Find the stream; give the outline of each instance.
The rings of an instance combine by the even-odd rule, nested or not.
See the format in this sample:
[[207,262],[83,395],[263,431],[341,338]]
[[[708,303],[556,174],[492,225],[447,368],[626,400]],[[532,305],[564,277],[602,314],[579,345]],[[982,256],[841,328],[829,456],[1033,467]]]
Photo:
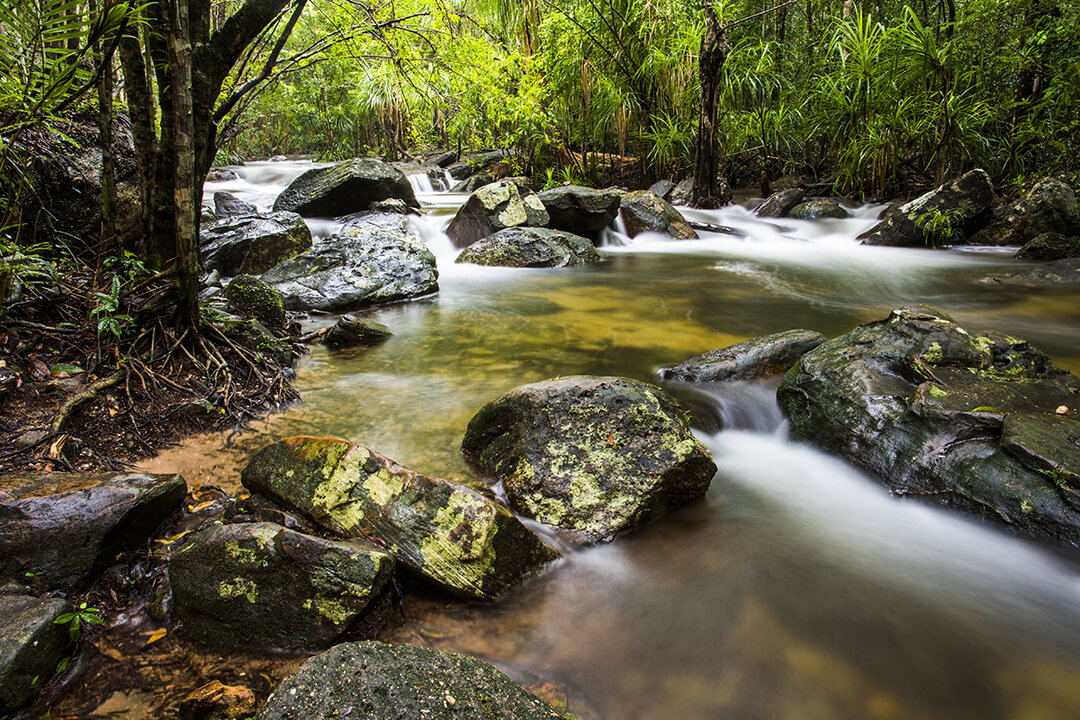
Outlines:
[[[559,705],[583,720],[824,719],[1073,720],[1080,715],[1080,576],[1074,559],[939,509],[891,498],[878,484],[840,460],[788,440],[771,383],[715,385],[702,389],[725,430],[700,434],[720,468],[705,499],[610,544],[575,553],[495,605],[420,599],[384,638],[474,654],[531,687],[548,687]],[[1009,249],[924,250],[864,247],[853,238],[876,222],[881,206],[854,207],[849,220],[761,220],[738,206],[709,212],[684,209],[688,218],[730,227],[739,235],[705,233],[693,242],[606,233],[607,264],[549,271],[454,265],[455,252],[443,231],[465,195],[433,192],[429,181],[418,195],[427,212],[413,224],[439,260],[440,292],[432,297],[361,313],[390,327],[395,336],[376,348],[334,352],[317,345],[300,364],[295,384],[304,401],[236,436],[197,438],[144,464],[143,470],[182,473],[192,485],[209,484],[240,493],[239,470],[254,451],[279,438],[297,434],[339,436],[369,447],[426,474],[471,481],[458,447],[468,421],[488,400],[518,385],[570,374],[622,375],[656,383],[656,369],[749,337],[806,327],[834,337],[906,303],[926,302],[939,306],[967,327],[992,329],[1023,337],[1074,373],[1080,371],[1080,293],[1075,289],[1017,287],[979,282],[1022,267]],[[235,168],[241,179],[207,185],[207,198],[224,189],[267,210],[278,192],[311,164],[269,161]],[[315,234],[333,232],[332,221],[311,221]]]

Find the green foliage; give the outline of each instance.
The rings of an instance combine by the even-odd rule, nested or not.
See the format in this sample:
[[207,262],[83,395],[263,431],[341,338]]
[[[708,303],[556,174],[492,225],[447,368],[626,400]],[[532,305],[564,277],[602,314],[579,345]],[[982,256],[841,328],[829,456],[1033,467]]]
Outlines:
[[61,614],[54,620],[55,624],[68,626],[68,631],[72,642],[78,642],[82,634],[83,625],[99,625],[104,623],[100,616],[101,610],[97,608],[91,607],[90,608],[85,601],[80,603],[74,612]]
[[946,210],[934,209],[920,215],[916,220],[916,226],[923,235],[927,244],[934,247],[948,244],[955,239],[962,238],[961,226],[962,212],[957,208],[950,208]]
[[112,269],[113,273],[108,292],[92,292],[91,296],[96,302],[89,315],[91,320],[96,322],[98,336],[109,335],[118,339],[135,323],[131,316],[120,312],[121,301],[124,291],[149,272],[143,263],[132,253],[125,251],[118,255],[105,258],[104,265],[108,268]]

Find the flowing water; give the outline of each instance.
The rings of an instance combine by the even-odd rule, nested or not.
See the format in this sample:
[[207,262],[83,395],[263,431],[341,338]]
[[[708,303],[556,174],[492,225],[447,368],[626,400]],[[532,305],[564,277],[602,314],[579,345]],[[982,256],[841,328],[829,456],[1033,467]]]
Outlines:
[[[720,469],[705,499],[609,545],[571,554],[543,576],[494,605],[434,604],[415,609],[391,638],[480,655],[522,681],[549,683],[580,718],[792,718],[921,718],[1047,720],[1080,718],[1080,578],[1074,566],[1045,549],[941,510],[898,500],[845,463],[787,440],[771,384],[730,384],[705,388],[691,399],[721,421],[720,433],[701,432]],[[555,270],[499,269],[457,264],[443,229],[464,196],[425,192],[417,231],[439,258],[441,291],[431,298],[365,313],[394,330],[391,340],[373,349],[337,352],[315,347],[297,372],[303,403],[239,436],[194,442],[149,462],[150,469],[181,471],[191,480],[237,489],[237,472],[251,452],[278,438],[299,433],[339,436],[364,444],[424,473],[470,481],[458,447],[468,420],[489,399],[522,383],[579,373],[623,375],[656,382],[656,369],[749,337],[800,327],[835,336],[904,304],[929,301],[967,325],[1023,336],[1072,371],[1080,370],[1080,294],[1075,290],[1015,287],[979,281],[1019,267],[1006,251],[862,248],[853,237],[873,224],[881,207],[854,208],[851,220],[760,220],[738,207],[687,215],[736,230],[688,242],[608,233],[609,263],[586,268]],[[216,185],[264,207],[304,166],[292,162],[241,167],[242,180]],[[332,222],[313,224],[320,235],[333,230]]]

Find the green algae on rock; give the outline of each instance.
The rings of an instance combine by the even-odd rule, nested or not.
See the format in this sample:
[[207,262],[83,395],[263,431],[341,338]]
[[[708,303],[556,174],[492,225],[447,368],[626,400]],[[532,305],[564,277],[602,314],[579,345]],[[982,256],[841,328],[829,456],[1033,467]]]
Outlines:
[[515,683],[493,666],[469,656],[410,645],[390,645],[373,641],[341,644],[305,662],[297,672],[279,685],[259,713],[258,720],[282,720],[298,718],[323,718],[351,716],[368,720],[395,720],[402,718],[436,720],[557,720],[563,717]]
[[278,442],[257,453],[242,473],[243,485],[313,519],[318,524],[344,537],[377,537],[399,561],[451,592],[469,598],[494,599],[559,555],[545,544],[502,505],[458,483],[419,474],[375,452],[336,438],[292,437]]
[[18,595],[0,595],[0,716],[6,717],[33,699],[52,674],[71,643],[67,625],[55,623],[63,614],[71,612],[71,605],[65,600],[57,598],[40,598]]
[[169,571],[176,613],[186,633],[208,644],[263,650],[313,651],[327,648],[348,631],[382,591],[393,570],[394,560],[388,553],[367,542],[330,540],[309,536],[268,522],[209,526],[190,537],[170,558]]
[[457,258],[455,262],[491,266],[544,268],[558,268],[603,262],[607,259],[587,238],[568,232],[542,228],[514,227],[501,230],[468,246]]
[[861,466],[897,494],[926,497],[1004,524],[1018,532],[1080,547],[1080,453],[1075,445],[1076,414],[1080,399],[1080,378],[1052,365],[1048,357],[1022,340],[997,333],[970,333],[938,308],[922,305],[894,310],[886,320],[865,324],[808,352],[786,375],[777,393],[795,438],[808,440]]
[[669,510],[705,495],[716,469],[707,450],[691,433],[687,414],[677,401],[658,387],[627,378],[586,376],[571,376],[518,387],[489,403],[471,419],[462,446],[466,459],[486,475],[503,481],[510,504],[519,512],[567,530],[585,542],[607,541],[622,531],[631,530]]

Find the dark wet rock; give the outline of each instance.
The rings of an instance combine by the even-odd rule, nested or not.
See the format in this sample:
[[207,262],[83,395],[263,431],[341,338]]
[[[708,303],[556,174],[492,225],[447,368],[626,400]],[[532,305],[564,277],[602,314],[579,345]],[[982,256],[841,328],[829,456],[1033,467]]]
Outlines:
[[960,241],[990,220],[990,208],[994,198],[992,185],[986,170],[976,169],[890,211],[883,221],[858,237],[864,244],[886,246],[929,247]]
[[333,348],[340,348],[375,345],[391,337],[393,333],[388,327],[380,323],[351,315],[344,315],[327,331],[323,338],[323,343],[327,346]]
[[445,231],[456,247],[463,248],[502,229],[519,226],[542,227],[549,224],[549,216],[543,204],[535,193],[511,181],[502,181],[479,188],[464,203]]
[[462,180],[472,176],[496,163],[504,162],[512,157],[512,153],[508,153],[501,150],[491,150],[482,152],[470,154],[463,158],[458,162],[448,164],[445,168],[455,180]]
[[669,180],[663,179],[651,185],[648,189],[662,199],[668,200],[667,199],[675,188],[677,185]]
[[806,353],[785,377],[777,393],[795,438],[808,440],[861,466],[897,494],[922,497],[1005,524],[1017,532],[1080,546],[1080,446],[1067,438],[1080,437],[1077,407],[1080,403],[1080,378],[1053,366],[1048,357],[1022,340],[992,332],[967,332],[939,309],[924,305],[894,310],[886,320],[863,325]]
[[669,203],[663,200],[650,191],[636,191],[625,194],[621,203],[621,213],[627,233],[632,238],[644,232],[652,232],[665,234],[677,239],[690,239],[699,237],[689,225],[681,214]]
[[242,200],[230,193],[222,191],[214,192],[214,212],[216,217],[221,218],[232,216],[248,215],[257,214],[257,207],[251,203]]
[[671,191],[668,196],[667,201],[674,205],[690,205],[693,197],[694,183],[694,178],[685,178],[677,184]]
[[1080,258],[1068,258],[1039,265],[1000,279],[1007,281],[1017,281],[1041,284],[1053,284],[1070,285],[1080,283]]
[[62,615],[71,611],[71,606],[66,600],[51,598],[38,598],[22,595],[0,595],[0,714],[5,717],[31,701],[52,675],[59,662],[65,655],[71,640],[66,626],[55,622]]
[[496,182],[495,178],[486,173],[478,173],[467,178],[455,184],[451,188],[451,192],[464,193],[471,193],[483,187]]
[[445,151],[426,158],[426,163],[443,169],[447,168],[452,164],[458,160],[458,153],[451,151]]
[[328,540],[306,535],[269,523],[242,523],[210,526],[193,535],[169,559],[169,578],[173,593],[175,613],[186,634],[208,644],[262,650],[309,651],[328,648],[348,630],[383,589],[393,570],[393,557],[368,542]]
[[371,212],[382,213],[392,213],[406,215],[412,210],[403,200],[396,198],[390,198],[385,200],[375,201],[371,203],[370,208]]
[[751,212],[756,212],[764,203],[766,199],[759,197],[751,197],[739,204],[745,209]]
[[1045,232],[1035,237],[1018,250],[1016,254],[1017,258],[1049,261],[1080,257],[1080,236],[1076,235],[1068,237],[1059,232]]
[[1022,245],[1046,232],[1058,232],[1067,235],[1080,234],[1080,210],[1075,193],[1068,184],[1055,178],[1044,178],[1036,183],[1025,195],[1007,207],[988,225],[969,237],[966,242],[977,245]]
[[180,701],[178,712],[178,720],[243,720],[254,716],[257,705],[254,693],[251,689],[240,686],[227,686],[217,680],[213,680],[190,693]]
[[257,319],[221,314],[213,317],[214,322],[221,327],[223,332],[240,345],[267,357],[276,367],[291,367],[297,358],[289,342],[281,337]]
[[815,331],[798,329],[755,338],[702,354],[676,366],[659,370],[659,375],[662,379],[693,383],[720,382],[735,380],[753,380],[783,374],[795,364],[801,356],[825,342],[825,336]]
[[236,172],[228,168],[214,167],[208,173],[206,179],[206,183],[218,183],[238,180],[239,176]]
[[615,219],[619,211],[621,196],[618,192],[571,185],[566,185],[543,191],[538,194],[550,217],[550,227],[594,238]]
[[791,218],[807,220],[814,220],[828,218],[835,218],[840,219],[850,217],[850,213],[834,200],[821,198],[816,198],[801,202],[790,209],[787,216]]
[[294,257],[312,247],[311,234],[306,224],[299,215],[289,212],[276,212],[265,215],[249,215],[228,217],[203,226],[200,230],[201,250],[205,269],[209,271],[218,270],[223,276],[233,276],[245,273],[257,275],[266,271],[278,264]]
[[688,225],[696,231],[731,235],[741,237],[745,236],[745,233],[728,226],[724,226],[712,223],[696,221],[688,221]]
[[373,641],[341,644],[305,662],[297,673],[283,681],[270,697],[258,716],[258,720],[290,720],[355,717],[367,720],[399,720],[404,718],[434,720],[556,720],[562,717],[541,701],[521,688],[493,666],[471,657],[412,645],[389,645]]
[[296,437],[277,442],[257,453],[241,474],[244,486],[308,517],[329,530],[345,537],[376,537],[393,552],[396,559],[451,592],[469,598],[492,599],[558,556],[500,504],[458,483],[418,474],[369,449],[339,439]]
[[263,279],[283,294],[287,308],[295,310],[318,310],[330,312],[346,312],[385,303],[416,298],[438,290],[438,274],[435,257],[410,230],[406,216],[390,213],[366,214],[351,220],[335,235],[320,239],[311,250],[264,273]]
[[279,195],[274,204],[274,211],[293,211],[305,217],[336,217],[368,210],[371,203],[391,198],[401,199],[410,207],[419,207],[411,185],[404,173],[397,167],[373,158],[357,158],[326,167],[309,170],[298,177]]
[[536,267],[557,268],[602,262],[606,259],[587,238],[568,232],[564,232],[543,228],[515,227],[501,230],[468,246],[457,258],[456,262],[492,266],[517,267]]
[[673,508],[704,496],[716,469],[706,448],[691,434],[688,416],[683,407],[659,387],[626,378],[585,376],[569,376],[518,387],[487,404],[471,420],[461,447],[467,460],[486,476],[503,481],[510,505],[517,511],[545,523],[572,531],[581,541],[608,541],[620,532],[633,529]]
[[102,570],[114,561],[116,554],[142,545],[169,514],[180,506],[186,493],[186,483],[179,475],[152,475],[137,473],[44,473],[0,475],[0,581],[24,578],[27,573],[36,573],[49,589],[76,592],[86,588]]
[[285,328],[286,316],[283,296],[263,280],[243,273],[233,278],[224,289],[224,295],[232,309],[241,316],[258,320],[268,327],[279,330]]
[[775,191],[757,207],[756,214],[760,217],[769,217],[774,218],[787,217],[789,212],[803,201],[806,192],[798,186]]

